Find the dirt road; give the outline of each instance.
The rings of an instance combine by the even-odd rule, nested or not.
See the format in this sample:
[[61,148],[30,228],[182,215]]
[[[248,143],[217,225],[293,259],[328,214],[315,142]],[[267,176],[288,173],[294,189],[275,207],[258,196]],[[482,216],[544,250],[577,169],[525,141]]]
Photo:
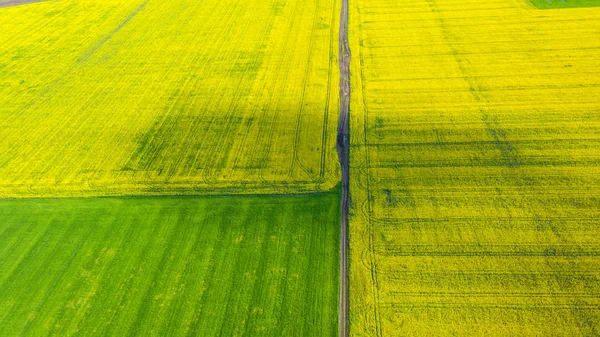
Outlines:
[[336,147],[338,154],[342,175],[341,208],[340,258],[340,286],[339,333],[340,337],[345,337],[349,335],[348,309],[348,221],[349,195],[349,156],[350,152],[349,121],[350,76],[349,70],[350,54],[348,43],[348,0],[342,0],[342,6],[340,19],[339,46],[340,88],[340,113],[338,126]]
[[44,1],[46,0],[0,0],[0,8],[5,7],[14,6],[31,3]]

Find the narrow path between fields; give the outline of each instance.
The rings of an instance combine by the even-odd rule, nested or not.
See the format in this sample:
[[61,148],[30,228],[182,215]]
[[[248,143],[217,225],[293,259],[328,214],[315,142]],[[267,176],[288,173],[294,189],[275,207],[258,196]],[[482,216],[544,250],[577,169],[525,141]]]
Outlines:
[[348,44],[348,0],[342,0],[342,5],[340,19],[339,44],[340,93],[340,113],[337,134],[337,140],[336,147],[340,163],[342,178],[341,205],[340,257],[340,286],[339,333],[340,337],[347,337],[349,333],[348,310],[348,221],[349,195],[349,156],[350,152],[349,121],[350,75],[349,70],[350,56],[350,52]]
[[47,0],[0,0],[0,8],[5,7],[15,6],[22,5],[30,3],[33,3],[45,1]]

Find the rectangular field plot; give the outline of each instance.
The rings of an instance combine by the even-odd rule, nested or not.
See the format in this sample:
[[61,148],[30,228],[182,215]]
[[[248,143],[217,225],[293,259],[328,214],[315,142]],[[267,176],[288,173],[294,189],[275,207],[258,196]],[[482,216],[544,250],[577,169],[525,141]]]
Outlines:
[[0,336],[80,335],[201,336],[335,336],[337,332],[338,296],[339,196],[335,193],[283,197],[258,196],[123,198],[40,200],[0,200]]
[[351,254],[354,262],[351,266],[351,329],[355,336],[596,336],[600,334],[600,56],[600,8],[539,11],[513,0],[470,1],[435,0],[403,2],[380,0],[354,2],[350,25],[353,66],[351,182],[354,213],[351,223]]
[[337,57],[338,1],[319,0],[307,3],[299,0],[205,1],[183,0],[74,1],[66,0],[0,9],[0,129],[0,195],[7,197],[206,193],[247,193],[296,192],[332,189],[336,183],[335,129],[337,121]]

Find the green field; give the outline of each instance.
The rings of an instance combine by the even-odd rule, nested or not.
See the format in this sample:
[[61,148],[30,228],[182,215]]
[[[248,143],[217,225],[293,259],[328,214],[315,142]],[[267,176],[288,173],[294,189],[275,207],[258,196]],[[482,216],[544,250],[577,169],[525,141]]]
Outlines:
[[0,206],[0,336],[85,335],[138,336],[195,335],[333,336],[337,334],[339,198],[336,193],[300,196],[248,196],[131,198],[1,200]]
[[600,6],[600,0],[529,0],[531,4],[540,9],[568,8],[591,7]]

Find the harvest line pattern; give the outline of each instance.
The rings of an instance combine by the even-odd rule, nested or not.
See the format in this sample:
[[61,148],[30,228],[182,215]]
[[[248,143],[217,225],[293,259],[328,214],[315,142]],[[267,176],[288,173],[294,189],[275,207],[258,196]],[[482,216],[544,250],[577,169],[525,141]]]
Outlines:
[[105,37],[101,39],[90,49],[85,53],[82,56],[78,61],[79,63],[88,61],[93,54],[101,48],[108,41],[126,25],[135,17],[136,17],[138,13],[142,11],[149,1],[150,0],[146,0],[130,14],[115,28],[110,32]]

